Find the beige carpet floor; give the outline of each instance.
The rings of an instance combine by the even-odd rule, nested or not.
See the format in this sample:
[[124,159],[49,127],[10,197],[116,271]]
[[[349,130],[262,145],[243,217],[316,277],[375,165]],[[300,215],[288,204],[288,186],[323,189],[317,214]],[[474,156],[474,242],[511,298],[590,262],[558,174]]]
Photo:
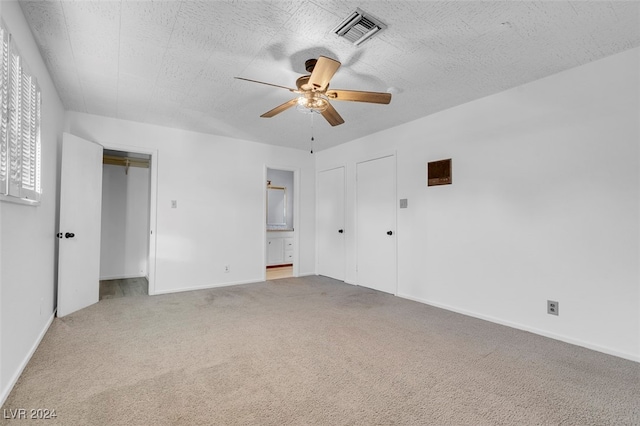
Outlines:
[[3,407],[4,414],[16,409],[56,409],[56,419],[45,421],[0,419],[2,424],[139,425],[261,424],[268,425],[640,425],[640,364],[630,361],[322,277],[309,277],[158,296],[138,296],[103,300],[96,305],[55,321]]
[[99,300],[133,296],[142,295],[148,295],[148,280],[144,277],[137,277],[135,278],[118,279],[108,280],[103,280],[99,282]]

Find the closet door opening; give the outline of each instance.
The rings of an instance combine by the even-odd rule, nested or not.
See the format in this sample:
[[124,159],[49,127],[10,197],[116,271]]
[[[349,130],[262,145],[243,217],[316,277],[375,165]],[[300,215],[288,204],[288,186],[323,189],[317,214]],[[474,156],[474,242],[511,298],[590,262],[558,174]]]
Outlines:
[[103,156],[102,202],[100,269],[100,300],[104,299],[145,295],[149,295],[150,252],[149,241],[150,223],[151,155],[145,154],[105,149]]

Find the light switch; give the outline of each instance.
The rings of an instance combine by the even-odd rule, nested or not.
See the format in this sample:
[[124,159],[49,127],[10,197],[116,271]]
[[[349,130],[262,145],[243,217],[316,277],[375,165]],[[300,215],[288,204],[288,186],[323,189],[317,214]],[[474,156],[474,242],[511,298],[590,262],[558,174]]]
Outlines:
[[171,200],[171,208],[177,208],[177,200]]

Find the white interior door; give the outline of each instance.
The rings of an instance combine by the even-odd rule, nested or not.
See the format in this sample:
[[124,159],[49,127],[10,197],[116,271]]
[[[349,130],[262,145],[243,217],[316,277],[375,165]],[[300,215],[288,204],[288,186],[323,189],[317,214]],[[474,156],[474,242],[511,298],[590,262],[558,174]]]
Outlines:
[[395,206],[396,192],[396,183],[395,156],[389,156],[357,164],[357,240],[357,284],[377,290],[396,294],[396,210]]
[[317,231],[318,247],[318,274],[343,281],[345,276],[345,258],[344,221],[345,177],[344,166],[318,173],[318,227]]
[[58,292],[57,315],[61,317],[98,302],[99,296],[100,248],[102,186],[102,165],[103,147],[98,144],[64,133],[62,149],[60,204],[58,276]]

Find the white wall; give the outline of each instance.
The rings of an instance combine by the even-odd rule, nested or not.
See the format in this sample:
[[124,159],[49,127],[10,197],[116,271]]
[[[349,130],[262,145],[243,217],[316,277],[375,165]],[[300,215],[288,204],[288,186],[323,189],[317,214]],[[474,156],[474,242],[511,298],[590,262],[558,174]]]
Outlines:
[[[542,334],[634,360],[640,360],[639,193],[640,90],[639,79],[639,48],[629,51],[393,128],[317,154],[317,171],[341,164],[347,165],[347,229],[354,229],[355,163],[380,151],[397,150],[397,196],[408,199],[408,209],[398,209],[398,295]],[[446,158],[453,158],[453,185],[426,188],[426,162]],[[352,233],[347,232],[347,282],[355,282],[355,242]],[[559,317],[546,314],[547,299],[560,301]]]
[[[300,240],[299,251],[299,271],[301,275],[314,273],[315,257],[315,186],[314,159],[307,151],[272,146],[219,136],[215,136],[75,112],[67,112],[67,131],[80,137],[100,143],[115,143],[127,146],[158,150],[158,182],[156,274],[155,293],[161,293],[247,282],[261,281],[264,275],[265,255],[265,166],[274,164],[300,169],[300,210],[298,219]],[[177,209],[171,209],[171,200],[177,200]],[[230,265],[230,273],[224,273],[224,265]]]
[[148,168],[130,167],[126,174],[123,166],[104,164],[103,168],[102,191],[102,220],[101,233],[100,280],[137,277],[143,277],[147,275],[149,228],[149,201],[150,177]]
[[57,185],[59,177],[58,169],[62,130],[64,122],[64,110],[18,3],[14,1],[2,1],[1,16],[11,33],[22,56],[40,85],[42,94],[42,182],[43,192],[40,206],[35,207],[5,202],[0,202],[0,239],[2,243],[0,254],[0,363],[0,406],[27,362],[53,317],[55,304],[56,250],[56,237],[58,192]]

